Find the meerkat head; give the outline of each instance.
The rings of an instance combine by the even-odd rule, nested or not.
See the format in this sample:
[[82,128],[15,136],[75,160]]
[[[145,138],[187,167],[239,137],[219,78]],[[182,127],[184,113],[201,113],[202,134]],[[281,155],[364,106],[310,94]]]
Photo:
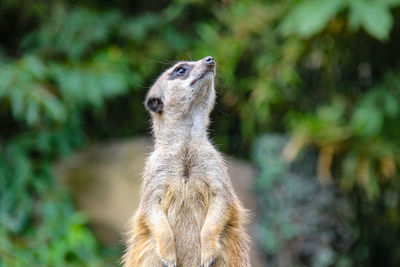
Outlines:
[[201,117],[208,122],[208,116],[213,107],[215,99],[214,80],[216,72],[216,63],[212,57],[209,56],[197,61],[183,61],[176,64],[164,72],[160,76],[148,92],[145,102],[146,107],[152,115],[154,121],[161,122],[166,121],[178,123],[180,121],[193,119],[195,117]]

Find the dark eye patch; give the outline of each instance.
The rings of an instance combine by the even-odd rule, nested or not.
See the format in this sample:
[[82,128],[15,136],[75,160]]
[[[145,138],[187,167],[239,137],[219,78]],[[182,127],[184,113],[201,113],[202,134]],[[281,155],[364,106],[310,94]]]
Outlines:
[[171,79],[175,79],[181,77],[182,79],[182,77],[186,78],[188,73],[190,72],[191,68],[192,67],[187,64],[181,64],[174,68],[172,72],[169,74],[169,78]]

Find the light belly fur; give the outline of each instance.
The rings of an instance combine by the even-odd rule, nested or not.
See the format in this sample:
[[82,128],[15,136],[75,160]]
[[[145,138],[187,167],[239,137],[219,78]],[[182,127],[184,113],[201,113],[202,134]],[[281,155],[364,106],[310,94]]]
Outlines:
[[175,243],[178,261],[178,266],[200,266],[201,262],[201,257],[200,253],[201,249],[200,235],[206,214],[207,209],[206,204],[206,196],[202,192],[206,188],[199,188],[200,184],[189,180],[190,181],[182,181],[182,183],[175,183],[175,187],[168,190],[165,204],[167,217],[175,238]]

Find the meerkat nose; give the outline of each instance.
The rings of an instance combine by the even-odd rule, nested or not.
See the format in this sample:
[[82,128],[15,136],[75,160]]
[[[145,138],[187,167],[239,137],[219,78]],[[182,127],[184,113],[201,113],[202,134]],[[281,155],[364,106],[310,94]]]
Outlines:
[[206,64],[211,65],[216,65],[216,62],[215,62],[213,57],[209,56],[207,57],[206,57],[202,60],[204,60]]

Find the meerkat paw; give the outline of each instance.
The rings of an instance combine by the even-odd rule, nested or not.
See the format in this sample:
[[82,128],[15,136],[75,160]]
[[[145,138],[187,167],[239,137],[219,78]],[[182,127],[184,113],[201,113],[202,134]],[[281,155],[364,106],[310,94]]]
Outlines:
[[158,243],[158,249],[159,253],[163,266],[164,267],[176,267],[177,265],[177,259],[175,245],[172,237],[169,238],[165,238]]
[[201,267],[209,267],[213,266],[214,262],[215,264],[216,258],[212,255],[207,258],[203,258],[202,256],[202,260]]
[[175,252],[173,253],[168,253],[168,256],[165,255],[167,254],[163,254],[161,255],[161,259],[163,266],[164,267],[177,267],[177,260]]
[[164,258],[162,258],[162,261],[163,267],[177,267],[176,259],[175,261],[174,259],[172,260]]
[[203,242],[204,246],[202,247],[201,258],[201,267],[211,267],[216,262],[217,256],[219,253],[220,246],[218,242]]

